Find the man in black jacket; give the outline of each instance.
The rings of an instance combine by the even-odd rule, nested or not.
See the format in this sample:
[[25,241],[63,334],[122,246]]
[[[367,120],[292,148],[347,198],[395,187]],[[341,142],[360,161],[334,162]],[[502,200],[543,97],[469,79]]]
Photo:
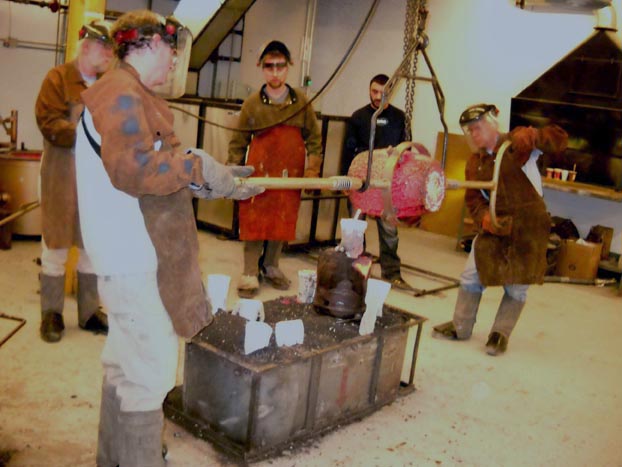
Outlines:
[[[369,149],[369,142],[371,127],[371,118],[380,105],[384,87],[389,79],[385,74],[378,74],[371,79],[369,88],[370,96],[370,103],[354,112],[347,122],[341,161],[341,174],[347,174],[349,167],[356,155]],[[378,217],[376,221],[378,230],[379,246],[379,253],[382,278],[390,282],[395,287],[406,290],[412,290],[411,286],[401,277],[401,261],[397,253],[398,245],[397,227]],[[410,140],[411,136],[406,134],[405,125],[405,115],[403,111],[389,104],[385,104],[383,111],[377,118],[374,145],[375,149],[384,148],[397,145],[406,140]]]

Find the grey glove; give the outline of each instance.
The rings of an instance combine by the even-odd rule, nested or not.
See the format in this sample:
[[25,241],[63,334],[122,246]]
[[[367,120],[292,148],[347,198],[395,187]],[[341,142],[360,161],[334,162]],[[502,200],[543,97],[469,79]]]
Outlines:
[[200,198],[207,199],[230,198],[230,199],[243,200],[261,193],[266,190],[262,187],[244,184],[236,186],[234,177],[247,177],[253,173],[255,167],[249,166],[227,166],[218,162],[211,156],[201,149],[195,148],[187,149],[187,153],[191,153],[202,159],[202,175],[206,182],[205,184],[201,186],[194,184],[190,185],[194,196]]

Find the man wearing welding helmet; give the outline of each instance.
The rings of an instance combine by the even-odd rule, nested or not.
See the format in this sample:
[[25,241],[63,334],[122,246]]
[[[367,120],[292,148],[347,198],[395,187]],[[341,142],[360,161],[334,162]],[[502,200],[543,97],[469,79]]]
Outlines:
[[478,104],[465,109],[460,118],[460,124],[473,153],[466,163],[466,180],[492,181],[495,161],[500,147],[508,138],[511,144],[503,157],[500,169],[495,209],[498,223],[493,222],[490,212],[491,196],[489,190],[466,189],[465,200],[469,212],[479,231],[473,242],[465,268],[460,278],[460,287],[452,321],[434,327],[435,332],[446,338],[464,340],[471,338],[483,290],[488,286],[503,286],[504,293],[486,344],[487,354],[495,356],[506,352],[509,339],[524,307],[529,284],[542,284],[546,267],[546,251],[551,222],[542,196],[542,181],[536,162],[542,152],[558,154],[565,150],[568,138],[566,132],[554,124],[542,128],[518,127],[507,135],[499,133],[497,120],[498,110],[494,105]]
[[[238,123],[238,130],[230,140],[228,160],[229,164],[245,163],[256,168],[255,177],[319,177],[322,162],[321,149],[321,136],[313,108],[301,90],[291,88],[286,82],[289,67],[292,63],[290,52],[283,42],[273,40],[261,48],[257,64],[262,70],[265,83],[260,90],[247,98],[241,108]],[[273,287],[279,290],[289,289],[290,281],[279,268],[279,259],[284,242],[294,240],[300,200],[300,191],[290,190],[270,190],[250,200],[239,203],[239,238],[244,241],[244,269],[237,288],[239,297],[250,298],[259,293],[259,275]]]
[[240,199],[262,192],[261,188],[235,186],[234,177],[251,174],[253,167],[230,167],[220,164],[200,149],[182,149],[173,128],[173,115],[162,95],[177,97],[184,93],[191,40],[190,32],[173,18],[163,18],[147,9],[122,14],[110,30],[119,64],[81,95],[86,108],[78,127],[76,150],[76,167],[80,222],[85,246],[98,276],[101,298],[108,311],[110,329],[101,357],[104,369],[96,465],[103,467],[126,467],[163,466],[161,443],[163,423],[162,402],[175,383],[178,358],[178,337],[190,338],[212,321],[212,315],[203,286],[198,261],[198,240],[192,202],[193,196],[209,199],[224,197]]
[[92,84],[107,69],[112,57],[112,43],[106,22],[92,22],[83,26],[78,33],[80,41],[77,59],[58,66],[48,72],[42,84],[35,106],[36,121],[44,139],[44,148],[40,173],[40,198],[42,213],[42,244],[40,284],[41,319],[40,332],[41,338],[47,342],[57,342],[61,339],[64,328],[63,314],[65,289],[65,267],[70,247],[75,246],[80,249],[77,266],[78,276],[78,323],[80,328],[97,333],[106,333],[108,328],[106,315],[99,310],[97,279],[88,256],[83,250],[79,224],[75,181],[74,148],[77,121],[82,110],[80,93]]

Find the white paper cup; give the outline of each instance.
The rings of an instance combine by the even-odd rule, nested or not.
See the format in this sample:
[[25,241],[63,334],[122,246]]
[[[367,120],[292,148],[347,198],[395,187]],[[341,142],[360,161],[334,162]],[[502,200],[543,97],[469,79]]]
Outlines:
[[300,318],[295,320],[287,320],[276,323],[275,330],[275,335],[277,346],[292,346],[298,344],[302,344],[304,341],[304,327],[303,322]]
[[315,292],[317,283],[317,274],[315,270],[308,269],[298,270],[298,292],[297,299],[299,303],[312,303],[314,299]]
[[247,321],[245,328],[245,338],[244,347],[245,355],[268,346],[270,344],[270,340],[272,333],[272,327],[266,323],[254,321]]
[[567,181],[569,173],[569,171],[565,169],[562,169],[561,174],[561,180],[563,181]]
[[212,307],[212,311],[215,315],[220,310],[225,310],[230,281],[230,276],[222,274],[211,274],[207,276],[207,295]]
[[240,298],[234,307],[233,314],[236,314],[244,318],[249,321],[265,321],[265,314],[263,305],[262,301],[254,299],[248,299]]
[[341,245],[345,250],[347,256],[351,258],[356,258],[362,254],[364,250],[364,237],[367,226],[367,221],[349,218],[345,218],[340,220],[341,232]]
[[365,302],[368,309],[373,309],[378,317],[382,316],[382,310],[385,301],[391,288],[391,284],[382,280],[374,279],[368,279],[367,284],[367,289],[365,298]]

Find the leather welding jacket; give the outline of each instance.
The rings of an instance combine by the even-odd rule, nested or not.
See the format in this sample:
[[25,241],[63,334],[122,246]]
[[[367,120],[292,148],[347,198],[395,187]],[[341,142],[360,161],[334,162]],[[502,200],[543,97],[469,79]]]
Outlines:
[[[160,296],[178,335],[187,338],[191,337],[211,322],[212,317],[203,286],[198,261],[198,239],[189,183],[204,185],[201,158],[180,150],[180,143],[173,130],[173,115],[166,102],[143,85],[135,68],[122,62],[117,69],[111,70],[82,94],[83,100],[91,115],[95,128],[101,139],[101,158],[111,183],[118,190],[137,199],[147,232],[156,254],[158,287]],[[89,251],[87,227],[83,226],[84,237],[97,274],[121,274],[131,272],[141,265],[131,265],[122,260],[112,271],[101,271],[95,254]],[[105,223],[106,219],[95,219]]]
[[79,93],[88,89],[77,67],[77,62],[73,61],[58,66],[50,70],[44,79],[35,104],[35,115],[38,126],[44,138],[44,151],[40,169],[41,183],[42,236],[48,248],[59,249],[75,246],[82,248],[82,242],[79,223],[75,178],[74,146],[76,134],[76,125],[83,107]]
[[[521,168],[529,156],[529,152],[520,154],[511,147],[504,154],[501,166],[497,191],[496,213],[498,217],[512,217],[512,226],[510,234],[505,236],[495,235],[482,229],[482,221],[485,214],[489,209],[489,194],[477,189],[466,189],[465,201],[472,218],[480,230],[475,245],[475,261],[481,283],[485,286],[543,283],[546,266],[546,251],[551,222],[544,201]],[[496,156],[499,146],[511,136],[502,134],[492,155],[484,151],[472,154],[467,162],[465,172],[466,180],[487,181],[492,180]],[[565,146],[565,141],[555,141],[557,147]]]

